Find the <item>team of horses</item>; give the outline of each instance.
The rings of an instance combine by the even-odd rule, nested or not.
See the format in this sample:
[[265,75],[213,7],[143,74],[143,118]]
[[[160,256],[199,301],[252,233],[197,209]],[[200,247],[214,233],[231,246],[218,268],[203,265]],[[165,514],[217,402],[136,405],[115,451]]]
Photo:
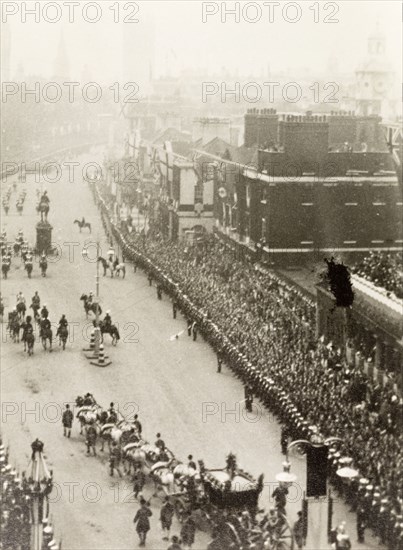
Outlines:
[[165,448],[164,450],[147,442],[139,432],[135,424],[123,418],[110,421],[109,413],[96,403],[89,405],[83,405],[83,397],[78,397],[75,404],[78,408],[76,416],[80,424],[80,433],[86,436],[87,445],[93,449],[93,454],[96,455],[96,445],[100,439],[100,452],[104,452],[105,444],[107,444],[109,452],[114,445],[119,447],[121,454],[121,461],[125,474],[131,474],[132,470],[140,470],[154,481],[156,497],[161,490],[165,496],[182,490],[187,478],[192,477],[198,478],[197,471],[182,463],[173,456],[172,452]]
[[[24,321],[25,309],[20,308],[20,312],[9,321],[8,326],[8,330],[12,340],[15,344],[21,341],[24,345],[24,351],[28,352],[29,356],[33,354],[34,346],[36,339],[36,334],[39,338],[44,350],[52,351],[53,341],[54,340],[52,327],[43,319],[36,315],[34,317],[38,330],[36,330],[34,326],[30,330],[26,330],[26,322]],[[68,337],[68,328],[63,326],[58,328],[59,345],[65,350]]]

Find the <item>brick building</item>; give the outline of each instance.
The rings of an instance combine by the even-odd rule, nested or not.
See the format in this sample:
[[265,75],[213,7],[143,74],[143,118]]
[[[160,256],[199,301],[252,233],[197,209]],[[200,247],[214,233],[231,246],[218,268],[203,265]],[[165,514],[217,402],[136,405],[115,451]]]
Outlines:
[[[258,150],[258,169],[221,161],[221,172],[232,174],[232,181],[225,173],[216,184],[217,189],[225,188],[220,195],[216,193],[215,215],[218,227],[245,244],[266,242],[265,251],[272,261],[298,261],[313,254],[332,253],[364,254],[373,249],[386,248],[398,251],[402,244],[402,190],[397,177],[395,164],[380,137],[380,116],[357,117],[352,113],[327,117],[308,115],[285,115],[279,118],[276,150]],[[367,146],[357,150],[356,144],[365,131]],[[328,147],[331,140],[335,144],[349,142],[349,147]],[[236,216],[227,214],[228,206],[236,209]],[[257,113],[249,113],[248,124]]]

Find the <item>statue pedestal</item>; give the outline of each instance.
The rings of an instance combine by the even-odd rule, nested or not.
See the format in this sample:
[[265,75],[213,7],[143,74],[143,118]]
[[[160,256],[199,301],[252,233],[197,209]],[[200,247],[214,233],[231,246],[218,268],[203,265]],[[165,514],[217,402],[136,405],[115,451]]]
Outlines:
[[41,252],[49,253],[51,250],[51,239],[52,231],[53,227],[46,221],[40,221],[36,226],[36,231],[37,235],[36,240],[36,253],[43,253]]

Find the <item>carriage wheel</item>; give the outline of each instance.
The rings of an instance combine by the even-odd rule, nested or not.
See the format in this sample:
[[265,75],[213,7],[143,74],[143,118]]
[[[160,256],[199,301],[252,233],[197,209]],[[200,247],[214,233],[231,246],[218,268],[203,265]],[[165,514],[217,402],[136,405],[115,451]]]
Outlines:
[[221,527],[221,533],[222,539],[225,545],[229,547],[242,548],[242,542],[238,534],[236,529],[230,522],[226,522]]
[[272,541],[272,545],[273,550],[294,550],[294,538],[291,527],[286,517],[280,513],[278,521],[276,525],[274,535]]

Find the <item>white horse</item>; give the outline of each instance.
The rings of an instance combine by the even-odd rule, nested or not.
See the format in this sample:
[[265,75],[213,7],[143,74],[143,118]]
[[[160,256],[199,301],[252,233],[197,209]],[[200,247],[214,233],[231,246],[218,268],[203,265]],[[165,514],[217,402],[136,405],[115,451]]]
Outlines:
[[146,443],[141,440],[137,442],[133,442],[129,443],[123,447],[122,453],[122,457],[125,467],[125,472],[130,474],[132,466],[142,469],[148,468],[146,460],[146,453],[142,450],[142,446]]
[[123,431],[114,424],[112,423],[107,423],[102,425],[100,429],[100,437],[102,441],[101,451],[104,451],[104,445],[106,441],[108,444],[108,449],[111,450],[111,443],[113,442],[120,446],[120,442],[122,435]]
[[97,418],[98,406],[84,406],[79,408],[76,416],[80,423],[80,434],[83,434],[83,428],[91,423],[96,422]]
[[178,487],[176,486],[175,479],[170,462],[160,462],[156,464],[151,468],[152,476],[154,480],[155,486],[155,491],[153,497],[158,496],[159,491],[163,491],[164,495],[172,495],[178,492]]

